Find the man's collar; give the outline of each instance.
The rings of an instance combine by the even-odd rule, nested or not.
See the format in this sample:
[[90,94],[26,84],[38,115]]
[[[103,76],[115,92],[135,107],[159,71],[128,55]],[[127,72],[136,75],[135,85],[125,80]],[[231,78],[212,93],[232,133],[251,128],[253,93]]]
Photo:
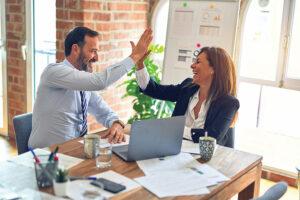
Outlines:
[[75,69],[77,68],[74,66],[65,58],[63,61],[63,63],[70,67],[74,68]]

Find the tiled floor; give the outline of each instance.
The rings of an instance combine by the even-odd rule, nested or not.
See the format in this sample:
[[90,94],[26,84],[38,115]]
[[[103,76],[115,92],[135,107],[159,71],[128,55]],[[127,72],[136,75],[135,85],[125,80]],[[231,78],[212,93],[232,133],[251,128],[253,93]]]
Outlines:
[[[17,151],[15,142],[11,141],[6,141],[8,140],[4,137],[0,136],[0,161],[6,160],[9,157],[17,155]],[[297,189],[293,187],[289,187],[287,193],[280,199],[283,200],[295,200],[299,199],[298,192],[298,190]],[[261,179],[261,183],[260,192],[262,194],[269,188],[276,183],[263,179]],[[235,196],[232,200],[237,199]]]

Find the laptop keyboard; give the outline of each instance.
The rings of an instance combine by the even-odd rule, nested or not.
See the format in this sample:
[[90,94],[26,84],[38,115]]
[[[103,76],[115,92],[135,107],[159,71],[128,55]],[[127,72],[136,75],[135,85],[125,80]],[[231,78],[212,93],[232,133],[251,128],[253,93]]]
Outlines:
[[129,151],[120,151],[119,154],[125,157],[126,158],[127,158],[128,152]]

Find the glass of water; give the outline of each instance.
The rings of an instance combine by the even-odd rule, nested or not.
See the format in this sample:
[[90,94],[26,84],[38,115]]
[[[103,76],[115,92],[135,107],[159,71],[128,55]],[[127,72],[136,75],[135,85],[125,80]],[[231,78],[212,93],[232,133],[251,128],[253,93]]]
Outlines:
[[109,167],[111,166],[112,152],[112,144],[108,142],[108,139],[104,139],[100,138],[100,141],[98,147],[98,156],[96,158],[96,164],[97,168],[102,168]]

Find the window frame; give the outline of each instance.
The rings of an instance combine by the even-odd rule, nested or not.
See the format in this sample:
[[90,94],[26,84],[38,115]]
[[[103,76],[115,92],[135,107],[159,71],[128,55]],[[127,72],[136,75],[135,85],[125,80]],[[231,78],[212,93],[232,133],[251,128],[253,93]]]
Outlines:
[[3,103],[3,114],[2,112],[3,118],[3,128],[0,128],[0,134],[6,136],[8,135],[8,113],[7,94],[7,60],[6,54],[7,56],[6,49],[6,16],[5,3],[6,2],[2,1],[0,3],[0,12],[4,14],[1,14],[0,31],[1,37],[2,47],[0,47],[1,65],[2,66],[0,69],[1,70],[2,70],[2,77]]
[[[168,2],[170,0],[159,0],[159,2],[158,0],[154,6],[153,13],[152,11],[151,18],[151,27],[153,31],[154,34],[156,31],[156,21],[158,17],[158,14],[164,4]],[[155,43],[156,45],[156,41],[152,41]],[[164,44],[163,44],[164,46],[166,45]]]
[[276,77],[275,81],[271,81],[267,80],[245,77],[240,75],[241,59],[241,54],[239,53],[243,47],[241,42],[244,31],[245,24],[247,15],[250,5],[254,1],[247,1],[243,6],[242,4],[240,13],[244,13],[239,20],[238,27],[238,34],[236,42],[235,61],[237,65],[238,78],[239,82],[244,82],[262,85],[295,90],[300,90],[300,79],[295,79],[287,78],[287,68],[288,54],[290,46],[289,40],[291,33],[292,29],[293,18],[295,10],[295,0],[285,0],[283,4],[283,9],[280,34],[279,47],[277,64],[276,69]]

